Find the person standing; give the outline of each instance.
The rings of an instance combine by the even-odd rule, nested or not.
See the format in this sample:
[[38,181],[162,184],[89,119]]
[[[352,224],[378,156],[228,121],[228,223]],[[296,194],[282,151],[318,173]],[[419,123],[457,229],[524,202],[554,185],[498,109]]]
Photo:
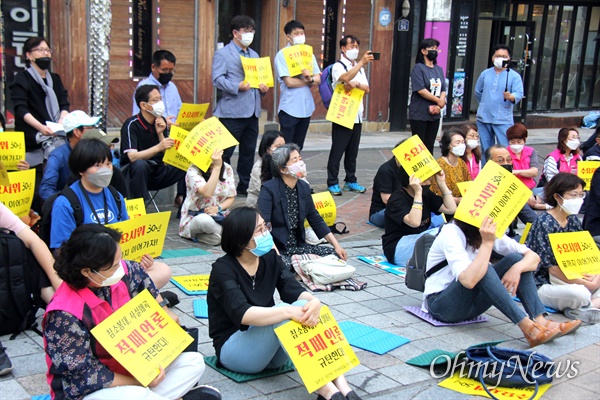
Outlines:
[[[261,99],[268,91],[268,87],[262,83],[258,89],[251,88],[249,83],[245,81],[245,76],[240,57],[259,58],[258,54],[249,47],[253,40],[255,31],[255,24],[253,19],[247,16],[240,15],[233,18],[231,22],[231,30],[233,38],[230,43],[215,53],[212,65],[212,77],[213,85],[222,91],[222,97],[218,102],[213,113],[235,138],[239,143],[239,155],[237,169],[239,181],[237,187],[237,194],[246,196],[252,170],[258,135],[258,121],[261,111]],[[225,149],[223,156],[223,161],[230,165],[235,146]]]
[[[312,72],[304,68],[301,75],[291,76],[285,59],[283,48],[277,54],[275,58],[275,67],[281,91],[278,115],[281,133],[284,135],[286,143],[296,143],[302,151],[305,139],[310,122],[310,118],[315,109],[314,101],[311,90],[312,85],[319,85],[321,81],[319,68],[314,53],[312,57]],[[291,20],[283,27],[288,42],[286,47],[305,44],[305,29],[303,24],[298,21]]]
[[[481,140],[482,153],[497,142],[505,147],[509,146],[506,132],[514,123],[513,112],[514,107],[522,98],[524,93],[521,76],[515,71],[506,68],[506,64],[511,58],[512,49],[508,46],[503,44],[498,44],[493,49],[492,59],[493,67],[484,70],[478,78],[475,89],[475,97],[479,103],[476,121]],[[484,157],[482,164],[486,162]]]
[[413,70],[411,74],[411,81],[412,93],[409,108],[409,114],[411,130],[412,134],[420,137],[428,150],[432,153],[439,128],[441,117],[441,111],[444,107],[446,103],[446,89],[444,73],[441,67],[437,66],[438,47],[440,43],[437,39],[427,38],[420,43]]
[[[363,193],[367,190],[357,182],[356,174],[356,163],[362,128],[364,105],[361,100],[353,128],[351,129],[332,122],[332,143],[327,166],[327,181],[328,191],[335,196],[343,195],[339,185],[338,175],[341,159],[344,154],[344,167],[346,172],[345,183],[343,190]],[[341,82],[347,92],[356,89],[363,90],[367,95],[370,91],[366,75],[363,67],[374,59],[371,51],[367,51],[357,63],[356,59],[358,58],[360,41],[356,36],[346,35],[340,41],[341,56],[340,61],[335,63],[331,70],[332,81],[334,87]]]

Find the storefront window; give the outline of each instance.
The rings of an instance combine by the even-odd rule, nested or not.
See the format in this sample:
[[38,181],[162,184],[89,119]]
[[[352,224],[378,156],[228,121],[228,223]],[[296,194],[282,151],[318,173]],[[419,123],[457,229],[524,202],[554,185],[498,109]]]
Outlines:
[[560,109],[562,97],[566,94],[563,91],[563,82],[568,79],[570,71],[567,63],[567,53],[569,45],[569,37],[571,26],[573,22],[573,6],[564,6],[559,27],[559,36],[558,47],[555,53],[556,61],[556,65],[553,86],[554,93],[551,102],[551,109]]
[[575,108],[575,101],[578,90],[580,98],[585,96],[585,88],[583,85],[578,89],[580,69],[580,63],[583,47],[583,42],[585,26],[585,22],[587,17],[587,7],[578,7],[573,42],[567,85],[565,104],[565,108]]
[[[541,52],[542,54],[544,49],[540,47],[541,41],[540,42],[543,16],[545,7],[542,5],[534,5],[533,10],[532,19],[535,29],[533,36],[530,39],[530,53],[529,58],[530,78],[528,84],[529,89],[528,92],[530,94],[535,93],[535,80],[540,69],[539,65],[536,61]],[[535,102],[533,96],[529,95],[528,104],[528,111],[533,110]],[[537,100],[537,105],[539,105],[541,101]]]
[[538,64],[538,68],[540,76],[540,83],[537,87],[537,110],[548,110],[547,101],[548,94],[551,93],[552,87],[551,81],[552,73],[552,63],[554,39],[557,23],[558,6],[548,6],[547,20],[545,32],[539,37],[543,39],[543,48],[540,48],[542,55]]

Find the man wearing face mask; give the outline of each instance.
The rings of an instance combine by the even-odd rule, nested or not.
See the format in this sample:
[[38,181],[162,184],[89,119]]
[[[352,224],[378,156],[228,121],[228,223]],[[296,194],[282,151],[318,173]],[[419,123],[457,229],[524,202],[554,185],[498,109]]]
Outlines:
[[[314,53],[312,70],[304,69],[301,75],[295,76],[290,76],[283,49],[277,53],[275,60],[275,68],[280,85],[281,92],[278,115],[281,133],[284,135],[286,143],[296,143],[302,150],[311,116],[315,108],[311,87],[320,83],[320,71]],[[288,42],[286,47],[305,44],[305,34],[304,25],[298,21],[292,20],[285,25],[284,30]]]
[[[513,112],[514,106],[523,98],[523,85],[521,77],[515,70],[505,68],[505,63],[511,60],[511,48],[500,43],[492,49],[492,59],[493,67],[484,70],[478,78],[475,89],[475,96],[479,103],[477,114],[477,124],[482,146],[484,152],[497,141],[500,145],[509,146],[506,134],[507,129],[514,124]],[[481,163],[486,163],[484,158]]]
[[140,113],[126,120],[121,129],[121,151],[122,155],[121,166],[127,168],[123,171],[130,177],[130,192],[131,198],[140,198],[149,199],[148,190],[158,190],[168,187],[185,179],[185,171],[163,163],[164,151],[174,146],[174,140],[166,136],[167,123],[163,115],[165,107],[158,87],[153,85],[144,85],[137,88],[135,97]]
[[[258,54],[248,46],[253,42],[255,31],[255,24],[252,18],[241,15],[233,18],[231,22],[231,30],[233,38],[231,42],[215,53],[212,65],[212,77],[213,85],[223,93],[215,108],[213,114],[218,117],[220,121],[239,142],[239,154],[237,168],[238,179],[237,194],[246,197],[255,155],[258,135],[258,122],[261,112],[261,99],[268,91],[268,87],[262,83],[258,89],[250,88],[250,84],[245,81],[245,76],[240,57],[259,58]],[[225,150],[223,157],[224,162],[231,165],[231,158],[235,149],[235,145]]]

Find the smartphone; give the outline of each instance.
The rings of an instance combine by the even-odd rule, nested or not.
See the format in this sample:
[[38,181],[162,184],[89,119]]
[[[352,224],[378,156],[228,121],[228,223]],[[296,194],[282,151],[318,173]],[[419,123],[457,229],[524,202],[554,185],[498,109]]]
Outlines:
[[373,56],[374,60],[380,60],[380,53],[378,52],[371,52],[371,53]]

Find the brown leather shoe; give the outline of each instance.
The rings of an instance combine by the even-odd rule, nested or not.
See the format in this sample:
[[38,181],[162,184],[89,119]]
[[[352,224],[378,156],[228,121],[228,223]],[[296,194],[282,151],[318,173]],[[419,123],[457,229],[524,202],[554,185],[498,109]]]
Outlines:
[[573,333],[581,326],[582,322],[581,320],[574,320],[566,322],[561,323],[554,321],[548,320],[544,320],[546,321],[544,325],[546,328],[553,329],[558,329],[561,333],[561,337],[568,334]]
[[529,330],[524,333],[527,341],[531,349],[541,344],[550,342],[561,335],[561,331],[557,329],[550,329],[543,326],[535,322],[534,321]]

